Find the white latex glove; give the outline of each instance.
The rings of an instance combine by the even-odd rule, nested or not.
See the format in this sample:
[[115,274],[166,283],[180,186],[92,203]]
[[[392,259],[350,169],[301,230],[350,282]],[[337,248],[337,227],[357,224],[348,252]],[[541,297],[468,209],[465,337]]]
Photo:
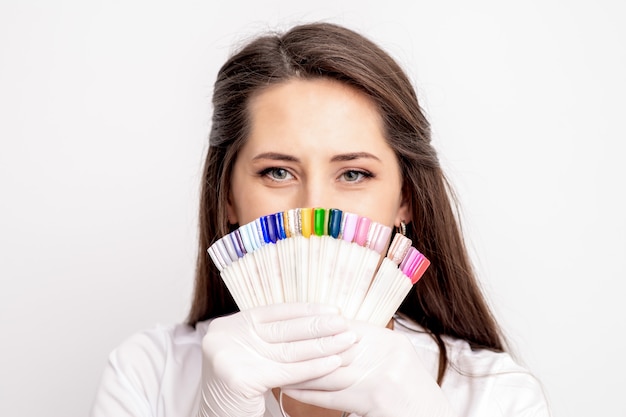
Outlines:
[[346,364],[326,376],[313,380],[283,388],[283,393],[299,401],[327,408],[352,412],[364,417],[449,417],[453,414],[439,386],[425,368],[408,338],[387,328],[383,328],[368,323],[353,321],[351,327],[358,335],[360,341],[342,355]]
[[348,330],[348,323],[334,307],[301,303],[274,305],[256,308],[215,319],[211,322],[202,343],[203,354],[202,397],[198,415],[216,417],[258,417],[263,415],[265,408],[264,395],[269,389],[321,377],[337,369],[343,361],[337,354],[344,352],[356,342],[356,335]]

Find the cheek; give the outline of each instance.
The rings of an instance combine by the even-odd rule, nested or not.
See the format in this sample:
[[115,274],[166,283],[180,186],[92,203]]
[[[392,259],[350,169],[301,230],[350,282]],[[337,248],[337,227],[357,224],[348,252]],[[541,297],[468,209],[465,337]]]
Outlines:
[[395,222],[402,203],[402,194],[401,179],[394,179],[378,190],[377,197],[374,202],[377,214],[380,218],[385,220],[385,224],[392,226]]
[[366,193],[362,193],[357,197],[347,196],[340,197],[337,202],[340,208],[346,211],[355,213],[369,218],[374,221],[391,227],[394,225],[401,203],[401,198],[400,187],[389,186],[388,182],[381,184],[368,190]]
[[370,200],[365,215],[378,222],[389,226],[393,226],[400,205],[398,198],[397,200],[390,195],[386,195],[384,199],[381,195],[376,198]]
[[253,196],[251,196],[248,182],[244,181],[236,165],[231,178],[230,186],[229,201],[229,208],[236,218],[236,222],[240,224],[246,224],[246,219],[249,215],[249,209],[251,206],[251,200],[253,200]]
[[229,210],[233,213],[236,218],[236,223],[242,225],[254,220],[263,215],[270,214],[267,210],[272,208],[267,206],[267,202],[271,201],[263,195],[263,188],[256,185],[254,179],[237,161],[233,168],[230,185],[230,193]]
[[241,225],[252,221],[262,216],[293,208],[288,202],[263,187],[256,186],[250,181],[245,181],[241,183],[233,182],[232,187],[233,202],[234,210],[237,216],[238,223]]

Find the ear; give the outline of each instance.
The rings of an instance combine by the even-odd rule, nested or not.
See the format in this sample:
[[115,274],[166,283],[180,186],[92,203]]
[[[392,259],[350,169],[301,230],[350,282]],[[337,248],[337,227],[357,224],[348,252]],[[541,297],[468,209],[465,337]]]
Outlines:
[[227,218],[228,222],[230,225],[237,224],[238,222],[237,210],[233,202],[232,192],[230,191],[229,191],[227,199],[226,209],[227,213]]
[[406,224],[410,223],[412,221],[412,217],[411,204],[406,192],[406,190],[403,190],[402,197],[397,213],[394,223],[395,227],[400,227],[400,223],[403,222]]

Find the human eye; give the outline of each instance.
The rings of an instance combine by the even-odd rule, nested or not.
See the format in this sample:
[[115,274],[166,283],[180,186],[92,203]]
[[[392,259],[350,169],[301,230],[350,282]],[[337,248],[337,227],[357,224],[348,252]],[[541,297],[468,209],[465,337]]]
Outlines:
[[359,183],[363,181],[373,177],[373,174],[368,171],[360,170],[346,170],[341,174],[340,178],[344,181],[350,183]]
[[289,180],[293,178],[293,176],[287,169],[279,167],[270,167],[264,169],[259,172],[259,176],[268,178],[274,181],[280,182]]

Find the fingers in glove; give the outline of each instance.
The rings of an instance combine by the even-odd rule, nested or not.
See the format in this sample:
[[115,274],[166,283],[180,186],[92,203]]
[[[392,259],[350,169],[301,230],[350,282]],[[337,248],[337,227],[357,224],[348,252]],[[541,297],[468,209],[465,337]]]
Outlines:
[[[352,332],[344,332],[335,335],[291,342],[271,344],[267,354],[274,361],[283,363],[298,362],[340,354],[350,349],[356,341],[356,335]],[[338,356],[340,365],[345,361]]]
[[300,362],[284,363],[264,364],[263,367],[268,366],[267,370],[261,369],[259,370],[265,377],[264,381],[267,387],[275,387],[296,384],[306,380],[319,378],[331,373],[341,366],[341,359],[336,355],[323,357]]
[[348,329],[348,323],[346,319],[337,314],[318,314],[307,316],[255,324],[255,328],[256,332],[260,338],[269,343],[291,342],[336,335]]
[[341,391],[353,385],[364,376],[362,375],[356,375],[353,370],[346,367],[340,367],[329,374],[324,375],[320,377],[300,382],[286,386],[282,386],[286,394],[288,390],[326,391]]

